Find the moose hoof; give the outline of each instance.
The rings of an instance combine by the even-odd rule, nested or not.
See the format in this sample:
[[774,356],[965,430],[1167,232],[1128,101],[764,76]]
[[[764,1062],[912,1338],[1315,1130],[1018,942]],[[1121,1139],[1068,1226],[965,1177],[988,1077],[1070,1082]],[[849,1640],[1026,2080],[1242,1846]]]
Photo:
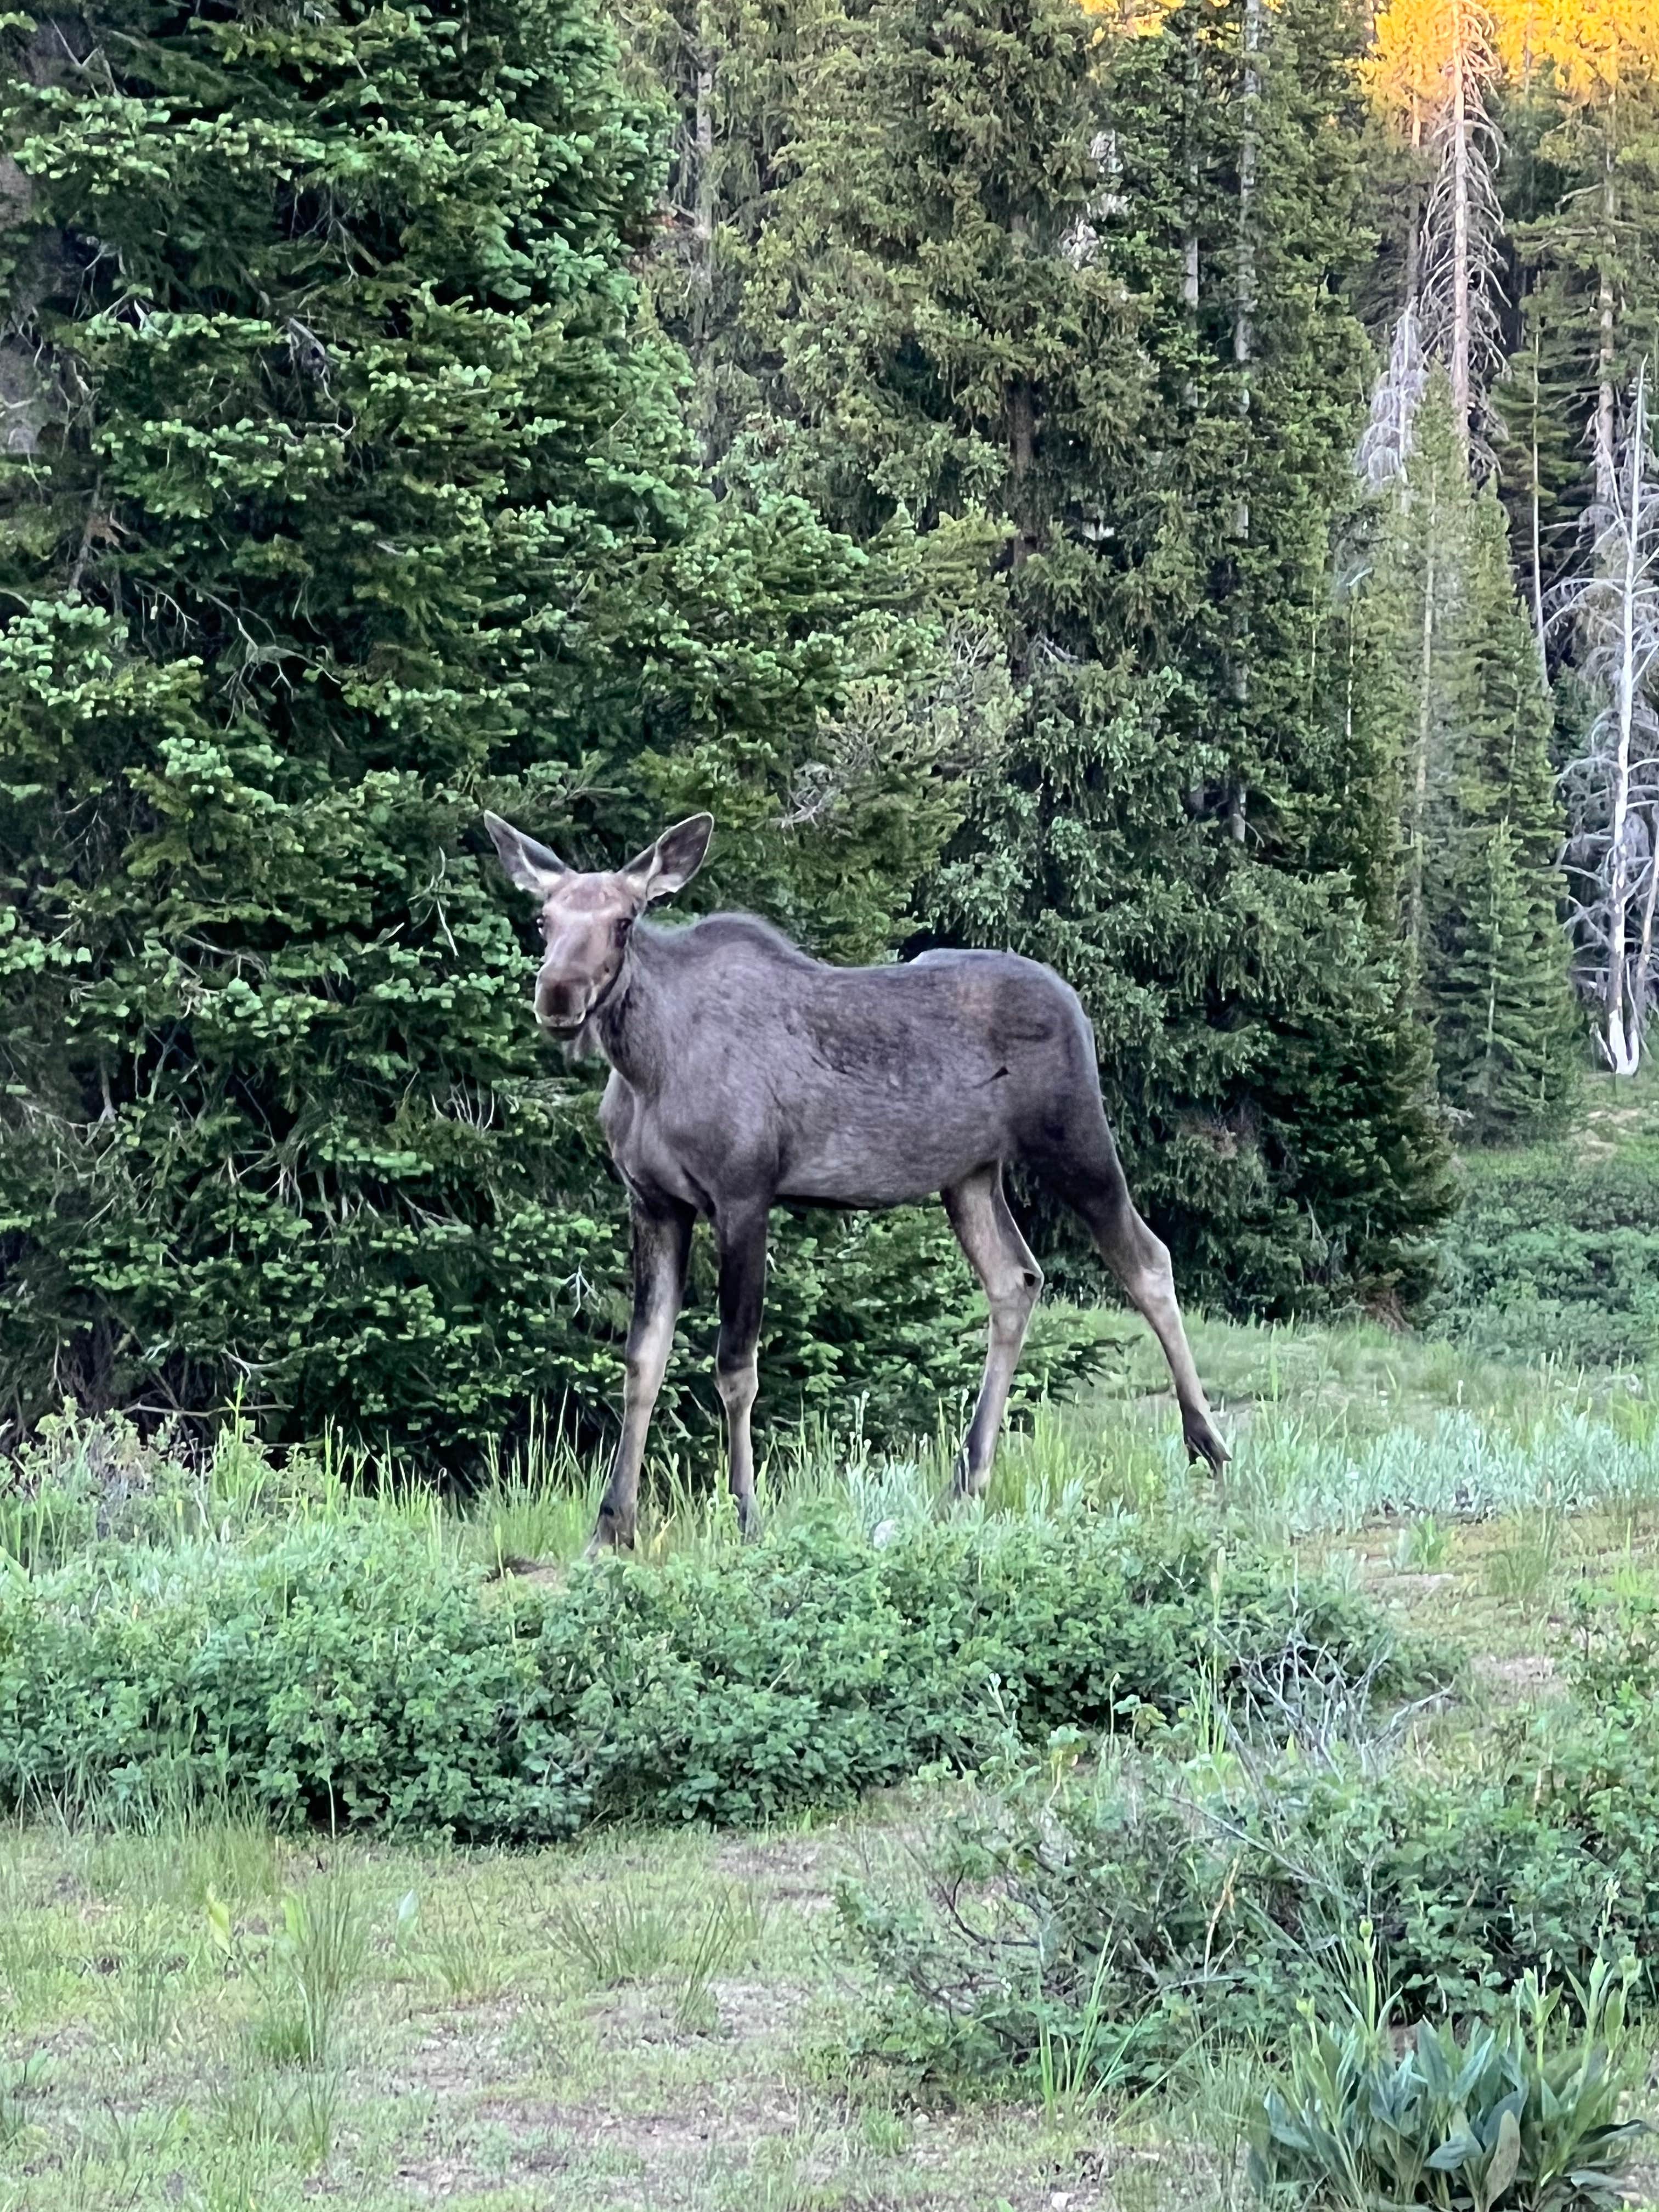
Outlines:
[[952,1505],[976,1498],[981,1495],[988,1483],[989,1469],[975,1471],[965,1446],[957,1455],[947,1500]]
[[1213,1474],[1219,1474],[1230,1462],[1231,1455],[1207,1422],[1195,1420],[1183,1425],[1183,1438],[1189,1462],[1205,1462]]
[[602,1510],[583,1556],[592,1560],[618,1552],[632,1552],[635,1541],[635,1528],[631,1521],[626,1523],[607,1511]]

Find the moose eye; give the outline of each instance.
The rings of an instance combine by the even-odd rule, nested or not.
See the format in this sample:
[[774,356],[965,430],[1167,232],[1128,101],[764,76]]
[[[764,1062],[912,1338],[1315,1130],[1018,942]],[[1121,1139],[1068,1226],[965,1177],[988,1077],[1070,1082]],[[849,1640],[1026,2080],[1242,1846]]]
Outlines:
[[619,946],[626,942],[633,925],[632,917],[624,917],[617,921],[615,926],[615,941]]

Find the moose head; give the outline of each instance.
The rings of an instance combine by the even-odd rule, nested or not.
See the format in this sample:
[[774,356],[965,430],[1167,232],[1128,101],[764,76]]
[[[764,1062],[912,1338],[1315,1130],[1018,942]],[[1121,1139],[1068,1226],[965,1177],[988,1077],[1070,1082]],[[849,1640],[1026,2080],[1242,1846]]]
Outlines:
[[491,812],[483,819],[509,880],[538,901],[544,950],[533,991],[536,1018],[544,1030],[573,1036],[610,998],[623,975],[633,927],[647,907],[684,889],[702,866],[714,828],[712,815],[697,813],[666,830],[619,871],[583,872],[572,869],[554,852]]

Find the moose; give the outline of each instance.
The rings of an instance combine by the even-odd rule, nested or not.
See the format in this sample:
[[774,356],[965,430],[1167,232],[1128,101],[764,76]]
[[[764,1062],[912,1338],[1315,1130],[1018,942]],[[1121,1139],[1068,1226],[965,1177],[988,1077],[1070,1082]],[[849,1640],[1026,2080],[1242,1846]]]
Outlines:
[[534,1015],[543,1031],[580,1049],[597,1048],[610,1066],[599,1119],[631,1203],[635,1291],[626,1352],[623,1423],[590,1548],[631,1547],[646,1438],[681,1307],[695,1220],[711,1220],[720,1261],[716,1382],[726,1418],[730,1486],[744,1534],[757,1530],[751,1434],[769,1211],[779,1201],[880,1209],[938,1195],[990,1305],[989,1344],[981,1390],[953,1471],[956,1494],[978,1495],[988,1484],[1011,1382],[1043,1278],[1004,1195],[1004,1169],[1018,1164],[1082,1217],[1108,1267],[1157,1336],[1171,1373],[1188,1455],[1218,1470],[1229,1457],[1214,1428],[1184,1329],[1166,1249],[1133,1206],[1101,1099],[1092,1032],[1077,995],[1051,969],[1006,951],[937,950],[892,965],[845,969],[817,962],[761,919],[730,911],[668,929],[645,922],[646,909],[685,888],[704,863],[714,824],[707,812],[676,823],[618,871],[580,872],[494,813],[483,819],[508,878],[538,902],[544,951],[534,984]]

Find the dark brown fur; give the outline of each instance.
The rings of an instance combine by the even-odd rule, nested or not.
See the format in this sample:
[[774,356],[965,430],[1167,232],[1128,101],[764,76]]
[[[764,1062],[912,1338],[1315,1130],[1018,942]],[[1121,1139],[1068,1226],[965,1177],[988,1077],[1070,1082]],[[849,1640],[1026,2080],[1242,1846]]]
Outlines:
[[485,818],[508,874],[540,899],[547,954],[536,981],[537,1016],[548,1030],[602,1052],[611,1066],[600,1120],[632,1200],[636,1274],[622,1432],[594,1537],[599,1546],[631,1542],[644,1443],[682,1298],[693,1222],[711,1220],[720,1251],[720,1333],[715,1371],[728,1422],[732,1487],[744,1528],[755,1527],[751,1413],[769,1210],[780,1200],[878,1208],[940,1195],[991,1306],[990,1343],[982,1388],[957,1465],[957,1488],[976,1494],[988,1482],[1011,1380],[1042,1278],[1002,1194],[1003,1168],[1018,1162],[1084,1217],[1107,1264],[1159,1337],[1174,1381],[1188,1453],[1219,1468],[1228,1457],[1214,1430],[1184,1334],[1166,1250],[1133,1206],[1100,1099],[1092,1034],[1077,996],[1052,970],[1006,951],[940,951],[907,963],[847,970],[813,961],[762,921],[731,913],[665,931],[639,920],[648,903],[684,886],[701,865],[714,824],[706,815],[676,826],[621,872],[581,875],[493,815]]

